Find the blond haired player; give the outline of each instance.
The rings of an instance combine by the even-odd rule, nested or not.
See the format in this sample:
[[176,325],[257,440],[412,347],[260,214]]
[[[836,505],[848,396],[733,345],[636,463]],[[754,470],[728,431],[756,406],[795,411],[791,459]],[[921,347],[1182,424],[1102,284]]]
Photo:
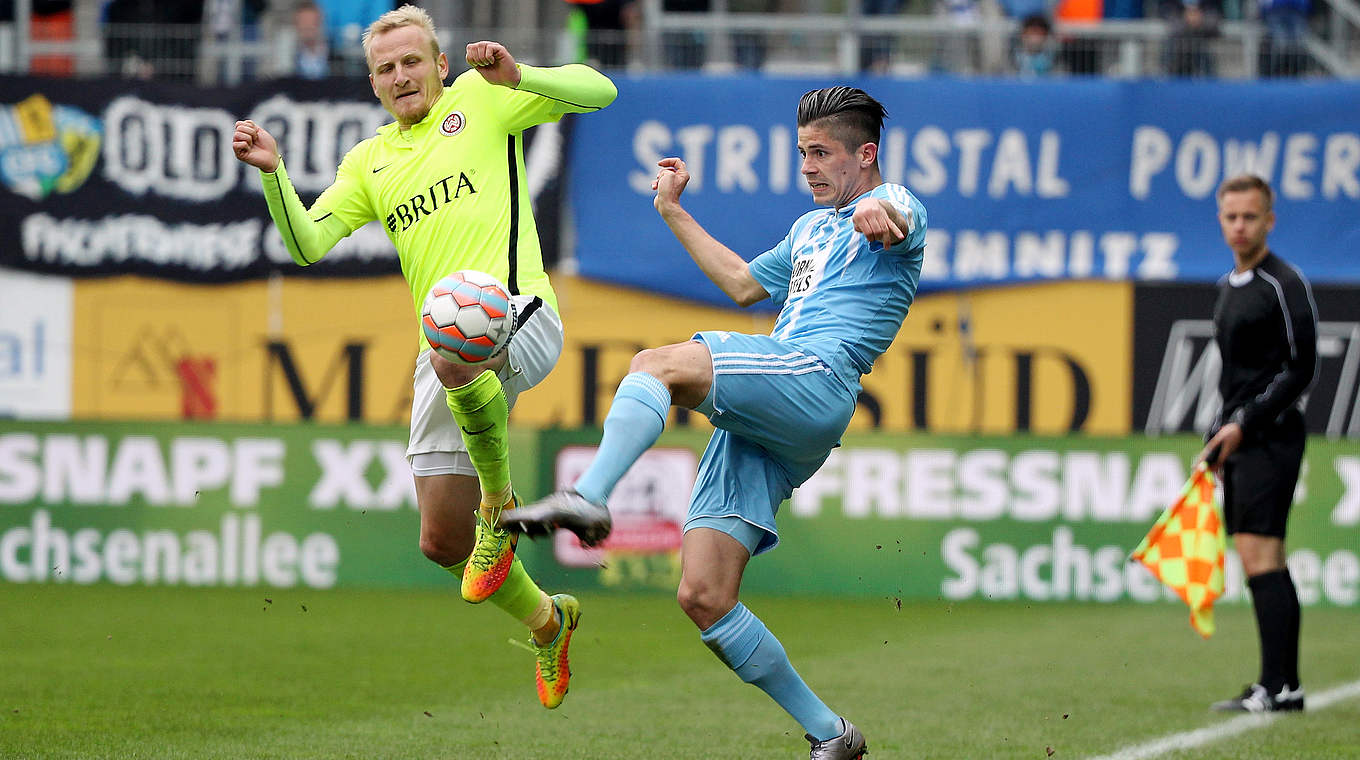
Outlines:
[[409,458],[413,470],[421,519],[420,548],[429,559],[462,578],[462,594],[470,603],[488,600],[531,628],[539,696],[545,707],[556,708],[566,694],[570,675],[566,652],[580,613],[579,603],[569,595],[547,596],[532,580],[514,555],[515,537],[495,527],[498,513],[515,505],[510,483],[506,434],[508,411],[518,393],[540,382],[556,363],[563,341],[555,294],[545,274],[525,176],[522,133],[531,126],[606,107],[617,95],[609,79],[583,64],[544,69],[521,64],[498,42],[482,41],[466,45],[467,71],[445,86],[450,67],[428,13],[408,4],[382,15],[362,38],[374,93],[395,120],[350,150],[339,165],[335,182],[307,210],[291,185],[274,137],[252,121],[237,121],[233,147],[239,160],[259,169],[269,211],[296,263],[314,264],[340,240],[371,220],[381,221],[398,252],[417,312],[431,287],[447,273],[469,269],[485,272],[507,284],[517,309],[516,329],[506,350],[482,365],[456,365],[427,350],[416,360]]

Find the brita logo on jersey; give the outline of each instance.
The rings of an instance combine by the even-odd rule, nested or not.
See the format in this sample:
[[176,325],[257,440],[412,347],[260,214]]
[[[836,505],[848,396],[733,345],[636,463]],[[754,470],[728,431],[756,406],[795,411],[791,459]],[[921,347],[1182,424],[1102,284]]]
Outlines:
[[464,115],[460,112],[456,111],[447,115],[441,123],[440,128],[441,133],[447,136],[453,136],[462,130],[466,122]]
[[441,207],[460,197],[464,192],[471,194],[478,192],[466,174],[460,172],[455,179],[454,175],[447,176],[428,187],[426,191],[398,205],[386,216],[385,223],[390,232],[404,232],[423,217],[431,215]]

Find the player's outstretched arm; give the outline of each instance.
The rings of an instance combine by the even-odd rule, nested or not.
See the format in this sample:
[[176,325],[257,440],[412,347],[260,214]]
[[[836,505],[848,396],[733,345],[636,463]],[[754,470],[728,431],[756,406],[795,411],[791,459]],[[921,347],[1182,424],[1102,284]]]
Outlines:
[[311,219],[287,176],[275,139],[262,127],[249,120],[237,121],[233,141],[233,151],[239,160],[260,170],[261,182],[270,215],[294,261],[299,265],[306,266],[318,262],[349,230],[333,219],[328,222],[316,222]]
[[678,158],[666,158],[658,162],[659,171],[651,187],[658,192],[653,204],[672,232],[706,276],[739,305],[748,306],[769,297],[768,293],[751,274],[748,263],[732,250],[714,238],[680,205],[679,198],[690,177],[683,161]]
[[611,80],[591,67],[581,64],[570,64],[557,67],[543,68],[518,64],[508,50],[500,42],[481,41],[467,44],[466,61],[489,83],[536,94],[557,102],[556,113],[583,113],[601,109],[613,102],[617,95],[617,89]]

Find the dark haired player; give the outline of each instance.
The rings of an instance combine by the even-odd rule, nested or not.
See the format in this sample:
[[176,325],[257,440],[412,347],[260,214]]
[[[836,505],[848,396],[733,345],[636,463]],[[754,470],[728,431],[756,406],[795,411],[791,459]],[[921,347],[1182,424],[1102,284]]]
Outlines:
[[796,110],[802,173],[817,203],[830,207],[803,214],[782,241],[749,263],[711,236],[678,202],[690,176],[680,158],[660,160],[654,206],[702,271],[741,306],[769,298],[783,305],[770,336],[706,330],[688,341],[641,352],[634,357],[604,423],[604,435],[596,458],[571,490],[502,515],[501,523],[513,530],[537,535],[564,526],[589,543],[601,541],[612,527],[606,499],[628,468],[660,435],[671,404],[702,412],[716,428],[702,459],[684,529],[679,604],[699,629],[702,641],[743,680],[762,689],[804,727],[814,760],[858,758],[866,752],[861,731],[835,713],[802,681],[775,635],[737,597],[748,559],[778,544],[775,513],[781,503],[821,466],[849,423],[863,376],[896,336],[915,294],[923,260],[926,223],[925,207],[903,186],[882,182],[877,151],[886,110],[861,89],[834,87],[806,92]]

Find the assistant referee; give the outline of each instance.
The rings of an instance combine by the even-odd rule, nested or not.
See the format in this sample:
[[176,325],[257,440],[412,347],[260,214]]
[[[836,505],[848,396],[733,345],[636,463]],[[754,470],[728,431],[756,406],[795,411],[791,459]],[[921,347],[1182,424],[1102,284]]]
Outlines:
[[1224,518],[1247,577],[1259,632],[1261,659],[1260,678],[1236,697],[1213,704],[1214,710],[1249,712],[1299,711],[1305,706],[1298,671],[1300,604],[1286,561],[1284,538],[1306,441],[1302,398],[1315,377],[1317,364],[1317,313],[1310,286],[1300,271],[1267,248],[1267,237],[1275,222],[1271,187],[1257,176],[1245,175],[1226,180],[1217,191],[1219,221],[1225,241],[1234,255],[1234,269],[1222,278],[1213,316],[1215,339],[1223,361],[1219,387],[1224,405],[1198,460],[1208,461],[1221,476],[1224,487]]

